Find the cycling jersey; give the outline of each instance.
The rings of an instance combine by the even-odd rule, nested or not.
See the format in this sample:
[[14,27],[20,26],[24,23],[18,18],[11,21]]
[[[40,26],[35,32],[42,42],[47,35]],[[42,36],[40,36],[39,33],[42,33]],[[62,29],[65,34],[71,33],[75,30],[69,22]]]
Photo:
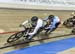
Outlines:
[[24,25],[28,24],[28,28],[29,26],[32,27],[34,26],[35,28],[33,32],[28,34],[31,36],[32,36],[37,33],[37,32],[43,25],[43,20],[39,19],[38,20],[37,22],[32,22],[29,20],[26,21],[21,24]]
[[[47,29],[51,29],[56,27],[56,25],[55,27],[56,23],[60,22],[60,20],[58,16],[54,16],[54,17],[51,22],[49,26],[48,25]],[[47,17],[43,20],[47,21],[48,19],[48,17]]]

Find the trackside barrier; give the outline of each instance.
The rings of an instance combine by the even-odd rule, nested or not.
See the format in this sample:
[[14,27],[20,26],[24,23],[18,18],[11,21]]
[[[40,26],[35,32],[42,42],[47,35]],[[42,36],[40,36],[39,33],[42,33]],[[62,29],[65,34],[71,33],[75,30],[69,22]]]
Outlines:
[[43,40],[50,39],[54,38],[67,36],[73,35],[75,34],[64,34],[66,35],[61,35],[53,37],[46,38],[35,40],[28,41],[16,44],[6,46],[0,47],[0,49],[2,49],[15,46],[25,44],[32,42],[40,41]]

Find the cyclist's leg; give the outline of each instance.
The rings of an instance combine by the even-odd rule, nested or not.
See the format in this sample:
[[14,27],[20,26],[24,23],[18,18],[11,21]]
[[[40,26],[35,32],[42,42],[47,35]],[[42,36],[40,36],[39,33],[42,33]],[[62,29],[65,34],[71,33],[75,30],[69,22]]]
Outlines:
[[28,40],[29,36],[28,33],[33,32],[31,31],[35,29],[33,27],[31,28],[27,28],[25,31],[25,35],[23,36],[24,38],[24,40]]
[[54,27],[52,31],[55,31],[61,23],[59,22],[55,24],[55,29]]
[[51,32],[55,31],[58,27],[60,24],[60,22],[59,22],[55,24],[55,28],[49,29],[46,30],[45,34],[48,35],[46,34],[51,34]]

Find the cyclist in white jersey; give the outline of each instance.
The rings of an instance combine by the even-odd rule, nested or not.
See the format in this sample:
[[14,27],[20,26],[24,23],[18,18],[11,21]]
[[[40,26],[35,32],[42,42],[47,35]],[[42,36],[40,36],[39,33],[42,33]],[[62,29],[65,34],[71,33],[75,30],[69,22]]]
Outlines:
[[[30,19],[32,20],[27,20],[22,23],[21,25],[25,25],[28,24],[32,25],[29,27],[35,27],[34,28],[34,31],[29,33],[28,32],[29,38],[30,40],[39,30],[43,25],[43,20],[38,18],[37,16],[34,16]],[[30,26],[26,25],[28,26],[28,27]]]

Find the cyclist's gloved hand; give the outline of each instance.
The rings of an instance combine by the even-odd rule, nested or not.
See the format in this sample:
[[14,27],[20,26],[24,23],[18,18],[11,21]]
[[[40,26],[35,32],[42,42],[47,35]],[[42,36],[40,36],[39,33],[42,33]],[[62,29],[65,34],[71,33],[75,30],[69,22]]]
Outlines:
[[28,35],[33,36],[35,34],[31,33],[28,33]]
[[51,28],[48,27],[45,28],[46,30]]

